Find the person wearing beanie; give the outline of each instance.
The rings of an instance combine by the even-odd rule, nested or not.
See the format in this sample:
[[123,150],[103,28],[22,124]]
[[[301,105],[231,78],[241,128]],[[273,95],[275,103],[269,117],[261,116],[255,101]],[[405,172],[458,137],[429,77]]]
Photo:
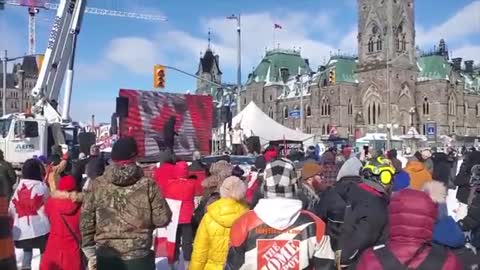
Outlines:
[[85,194],[81,210],[80,230],[82,237],[81,241],[83,251],[88,260],[89,267],[100,269],[155,269],[155,258],[151,249],[153,232],[155,228],[165,227],[170,222],[172,213],[155,182],[149,177],[144,176],[143,169],[136,165],[137,147],[135,140],[129,137],[122,137],[113,146],[111,154],[113,164],[107,166],[103,175],[96,178],[91,185],[92,191]]
[[340,238],[341,227],[344,222],[345,213],[350,200],[348,196],[353,195],[347,191],[350,191],[352,185],[354,190],[356,189],[358,184],[361,183],[360,171],[362,168],[362,162],[357,157],[353,156],[346,161],[341,167],[337,176],[337,182],[329,189],[322,194],[316,214],[327,223],[327,235],[330,236],[332,248],[335,250],[339,250],[338,246],[338,242]]
[[[440,246],[429,244],[432,242],[434,227],[438,213],[438,206],[425,192],[409,189],[405,189],[393,195],[388,207],[388,224],[389,232],[387,241],[371,246],[362,253],[359,261],[354,269],[361,270],[413,269],[424,269],[459,270],[463,269],[462,264],[453,252]],[[390,266],[388,269],[386,265]]]
[[22,269],[31,269],[31,263],[33,254],[32,249],[39,249],[41,254],[45,252],[45,247],[50,229],[50,225],[45,210],[45,203],[49,195],[48,189],[47,185],[43,182],[42,169],[42,164],[36,159],[31,158],[25,161],[22,168],[22,174],[21,179],[15,191],[9,206],[9,212],[13,218],[13,228],[13,238],[16,248],[23,249]]
[[220,194],[221,198],[209,205],[205,214],[202,219],[195,238],[193,252],[189,270],[218,269],[224,269],[225,262],[227,258],[228,246],[232,227],[235,221],[249,209],[243,202],[245,198],[246,190],[246,186],[242,180],[235,176],[230,176],[224,180],[220,188]]
[[[313,213],[302,209],[302,201],[297,199],[297,191],[298,187],[297,176],[292,162],[285,159],[275,159],[266,165],[263,188],[264,196],[253,209],[241,216],[233,225],[230,240],[230,246],[227,258],[225,269],[265,269],[270,265],[278,262],[276,255],[282,247],[288,251],[289,256],[285,259],[289,269],[329,269],[333,268],[334,254],[331,248],[329,237],[324,235],[325,231],[325,223]],[[294,238],[294,241],[287,241]]]
[[241,179],[244,177],[245,172],[240,166],[236,165],[237,166],[233,167],[232,172],[232,176],[235,176]]
[[[82,265],[82,254],[80,244],[81,235],[79,226],[80,222],[80,218],[81,202],[75,201],[68,198],[53,195],[47,199],[45,206],[45,211],[50,223],[50,232],[45,251],[41,259],[40,266],[40,270],[46,270],[65,269],[78,270],[85,269],[86,265]],[[58,191],[67,192],[75,192],[77,187],[76,181],[73,176],[65,176],[60,179],[57,188]]]
[[[187,161],[177,161],[174,170],[175,174],[173,178],[167,179],[165,189],[163,190],[163,195],[168,201],[174,216],[178,216],[178,220],[173,220],[170,222],[178,224],[176,231],[170,232],[175,235],[175,242],[170,244],[171,246],[175,245],[173,249],[167,246],[169,263],[174,269],[176,264],[178,264],[180,249],[181,248],[183,254],[184,262],[187,268],[192,255],[193,234],[192,219],[195,207],[194,204],[194,199],[197,185],[194,179],[190,177]],[[180,207],[175,209],[173,206],[172,201],[177,202]],[[156,247],[156,250],[161,249],[161,247]]]
[[324,180],[322,175],[323,171],[322,167],[316,162],[306,162],[303,167],[301,174],[301,180],[299,184],[299,189],[297,194],[298,198],[302,201],[302,208],[310,211],[317,215],[318,215],[321,193],[329,188],[329,184]]
[[338,236],[338,243],[334,243],[336,254],[337,265],[346,266],[354,265],[359,260],[359,255],[368,247],[383,243],[385,241],[387,234],[386,226],[387,222],[387,208],[392,187],[393,177],[395,173],[395,169],[391,166],[389,161],[382,157],[378,157],[368,161],[361,171],[361,182],[349,185],[343,190],[338,189],[340,195],[345,201],[345,208],[343,211],[343,218],[337,213],[326,214],[333,217],[337,220],[343,220],[340,230],[341,232]]

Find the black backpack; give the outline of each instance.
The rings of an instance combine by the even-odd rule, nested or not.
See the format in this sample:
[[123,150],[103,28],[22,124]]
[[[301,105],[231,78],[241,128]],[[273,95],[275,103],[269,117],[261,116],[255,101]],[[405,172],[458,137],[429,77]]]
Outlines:
[[374,250],[374,253],[382,266],[383,270],[433,270],[442,269],[443,266],[447,257],[447,251],[444,247],[437,245],[432,245],[429,253],[422,263],[416,268],[410,268],[409,265],[418,255],[422,253],[425,248],[431,244],[425,243],[416,251],[412,257],[403,264],[400,262],[390,250],[388,246],[383,246]]

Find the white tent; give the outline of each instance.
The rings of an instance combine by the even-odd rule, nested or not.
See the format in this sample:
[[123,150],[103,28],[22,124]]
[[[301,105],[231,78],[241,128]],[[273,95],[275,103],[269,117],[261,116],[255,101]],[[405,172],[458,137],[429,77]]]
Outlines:
[[248,137],[253,136],[257,136],[261,139],[261,144],[264,145],[270,141],[285,140],[299,141],[304,142],[304,145],[313,145],[314,141],[314,135],[305,133],[285,127],[271,118],[266,114],[252,101],[237,115],[232,120],[232,127],[235,127],[239,122],[244,133]]

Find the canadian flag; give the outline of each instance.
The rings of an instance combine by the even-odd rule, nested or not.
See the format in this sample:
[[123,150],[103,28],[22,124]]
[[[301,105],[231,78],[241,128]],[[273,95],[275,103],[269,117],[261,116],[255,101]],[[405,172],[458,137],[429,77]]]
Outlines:
[[181,201],[169,199],[167,198],[166,200],[172,212],[172,217],[171,221],[167,227],[163,228],[159,228],[154,231],[154,246],[155,258],[156,266],[160,262],[166,259],[168,260],[168,264],[173,264],[174,262],[176,235],[179,219],[180,210],[182,203]]
[[278,24],[275,23],[274,25],[274,29],[282,29],[282,26]]

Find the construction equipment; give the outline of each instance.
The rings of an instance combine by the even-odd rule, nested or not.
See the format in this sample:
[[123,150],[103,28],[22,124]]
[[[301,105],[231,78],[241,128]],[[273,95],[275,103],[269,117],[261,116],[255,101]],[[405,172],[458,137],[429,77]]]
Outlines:
[[[0,0],[0,5],[5,4],[16,6],[24,6],[28,7],[28,37],[29,45],[28,54],[31,55],[35,54],[36,42],[36,16],[40,11],[41,9],[54,10],[58,10],[60,4],[46,2],[45,0],[4,0]],[[98,8],[90,7],[86,7],[84,12],[90,14],[106,16],[122,17],[136,19],[151,21],[167,21],[166,17],[157,15],[136,13]]]

